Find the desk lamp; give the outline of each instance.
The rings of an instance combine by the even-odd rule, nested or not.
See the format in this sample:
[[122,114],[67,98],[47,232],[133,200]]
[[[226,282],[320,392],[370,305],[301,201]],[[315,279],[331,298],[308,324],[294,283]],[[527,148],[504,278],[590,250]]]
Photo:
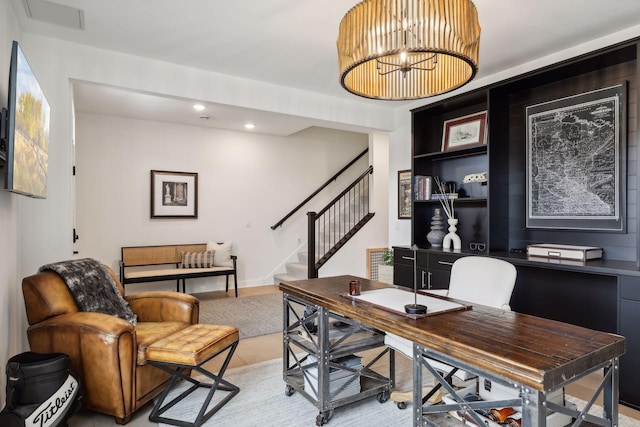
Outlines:
[[413,259],[414,283],[414,304],[407,304],[404,306],[406,314],[411,314],[415,315],[426,314],[427,312],[427,306],[419,304],[417,304],[417,267],[416,263],[417,257],[417,252],[415,248],[413,251],[413,258],[403,257],[405,259]]

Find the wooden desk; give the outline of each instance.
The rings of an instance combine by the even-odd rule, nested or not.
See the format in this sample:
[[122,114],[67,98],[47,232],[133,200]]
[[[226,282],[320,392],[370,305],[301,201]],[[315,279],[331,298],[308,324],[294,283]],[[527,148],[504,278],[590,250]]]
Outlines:
[[[601,386],[604,396],[605,418],[617,424],[618,380],[618,359],[625,351],[625,337],[532,316],[476,305],[470,310],[450,312],[415,320],[355,301],[346,299],[339,294],[347,292],[349,280],[360,279],[362,290],[381,289],[390,285],[347,275],[327,278],[304,280],[280,284],[279,289],[285,293],[383,331],[389,332],[414,342],[414,426],[422,425],[421,384],[421,367],[425,364],[423,356],[433,357],[506,384],[516,385],[522,390],[523,426],[546,426],[545,409],[545,395],[600,368],[605,370],[605,380]],[[596,390],[595,399],[601,390]]]

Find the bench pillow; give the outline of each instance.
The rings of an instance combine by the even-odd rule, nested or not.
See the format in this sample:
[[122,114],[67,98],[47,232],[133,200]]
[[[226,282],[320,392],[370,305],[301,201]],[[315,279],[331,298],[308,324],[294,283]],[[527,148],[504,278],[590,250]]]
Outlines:
[[186,252],[182,252],[181,268],[210,268],[214,266],[214,251],[196,252]]
[[214,265],[222,267],[233,267],[233,262],[231,258],[232,248],[232,242],[228,241],[223,243],[217,243],[210,240],[207,244],[207,251],[214,251]]

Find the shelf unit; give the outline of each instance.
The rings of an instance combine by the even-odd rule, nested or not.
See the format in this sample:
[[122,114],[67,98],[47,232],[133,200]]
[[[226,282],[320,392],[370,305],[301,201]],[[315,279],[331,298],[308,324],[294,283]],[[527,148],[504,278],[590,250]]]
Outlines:
[[[461,180],[469,173],[488,172],[488,183],[485,197],[461,198],[454,203],[458,220],[458,233],[467,247],[469,243],[485,243],[489,251],[507,251],[514,248],[523,249],[530,243],[553,242],[579,245],[602,246],[608,258],[640,263],[638,251],[637,160],[638,156],[637,131],[638,126],[637,99],[638,68],[636,64],[638,41],[634,40],[589,54],[416,109],[412,111],[412,175],[439,176],[442,180],[455,182],[469,194],[475,193]],[[528,106],[608,87],[626,81],[628,89],[623,113],[626,117],[626,137],[622,147],[622,201],[625,228],[624,232],[588,232],[572,230],[535,229],[526,227],[526,139],[525,110]],[[487,145],[442,153],[443,125],[445,121],[487,110]],[[430,247],[426,239],[434,209],[440,204],[433,201],[414,201],[412,219],[412,243],[420,247]]]
[[[640,117],[638,113],[640,70],[638,63],[640,52],[640,39],[633,39],[412,110],[412,175],[438,176],[443,180],[456,182],[459,188],[465,188],[461,181],[466,174],[488,171],[487,196],[456,200],[454,204],[463,250],[455,252],[430,247],[426,238],[435,208],[440,206],[438,201],[413,201],[412,206],[411,247],[393,247],[400,254],[417,250],[417,273],[419,286],[424,286],[421,277],[437,277],[435,287],[446,287],[447,271],[431,261],[443,256],[451,258],[472,255],[488,255],[508,260],[517,266],[518,276],[511,302],[513,310],[596,329],[623,334],[627,340],[627,352],[621,359],[620,401],[640,409],[640,395],[637,391],[640,369],[635,362],[640,356],[640,330],[636,322],[640,315],[640,232],[638,169]],[[623,231],[602,231],[531,228],[526,226],[526,107],[613,86],[623,84],[626,90],[622,107],[623,133],[620,149],[620,181]],[[456,151],[442,152],[443,122],[487,110],[486,145]],[[528,244],[553,243],[603,247],[604,258],[579,265],[529,260],[523,253]],[[396,257],[394,283],[413,287],[413,268]],[[485,243],[485,252],[471,252],[469,243]]]

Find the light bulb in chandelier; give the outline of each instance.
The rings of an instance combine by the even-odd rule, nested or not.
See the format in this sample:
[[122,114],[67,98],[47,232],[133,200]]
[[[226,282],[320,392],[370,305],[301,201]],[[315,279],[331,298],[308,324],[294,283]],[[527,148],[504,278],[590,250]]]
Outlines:
[[[431,71],[436,68],[438,61],[438,55],[435,53],[426,56],[423,54],[419,55],[410,55],[405,51],[401,51],[399,55],[394,55],[387,60],[377,59],[377,69],[380,76],[396,72],[401,72],[404,78],[411,70]],[[409,61],[415,56],[418,56],[420,59],[414,62]]]

